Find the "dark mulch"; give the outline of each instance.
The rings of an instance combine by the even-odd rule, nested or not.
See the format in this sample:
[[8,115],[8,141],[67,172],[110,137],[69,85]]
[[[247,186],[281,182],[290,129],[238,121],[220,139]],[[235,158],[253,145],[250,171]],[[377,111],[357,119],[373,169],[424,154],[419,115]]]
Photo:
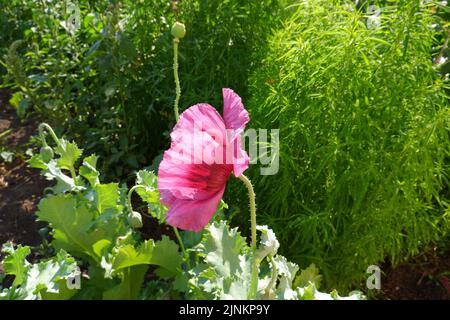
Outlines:
[[379,299],[404,300],[450,300],[450,250],[433,248],[411,259],[407,262],[393,267],[387,263],[381,268],[386,272],[382,278]]
[[39,175],[39,171],[34,169],[28,168],[24,154],[29,142],[30,136],[35,135],[37,126],[36,122],[33,118],[24,120],[23,122],[19,120],[13,107],[8,104],[10,93],[6,90],[0,90],[0,133],[10,130],[12,131],[4,138],[0,140],[0,144],[6,147],[8,151],[12,151],[16,153],[13,162],[8,163],[0,159],[0,246],[7,241],[11,241],[27,245],[35,245],[39,244],[40,238],[38,231],[40,224],[36,223],[34,214],[36,207],[44,188],[48,186],[48,182],[44,178]]

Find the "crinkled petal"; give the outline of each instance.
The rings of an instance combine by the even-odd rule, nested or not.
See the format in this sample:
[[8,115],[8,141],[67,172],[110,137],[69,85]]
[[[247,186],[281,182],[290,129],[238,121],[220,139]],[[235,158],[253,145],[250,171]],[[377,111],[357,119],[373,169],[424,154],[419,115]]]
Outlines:
[[178,199],[173,202],[167,213],[167,217],[166,219],[169,224],[180,229],[198,232],[204,228],[208,223],[217,209],[218,204],[222,197],[225,189],[225,185],[223,188],[207,199],[201,200],[188,200]]
[[238,177],[248,168],[249,164],[249,157],[247,153],[242,147],[241,140],[241,138],[242,137],[238,136],[234,139],[233,144],[234,151],[233,154],[233,174],[237,177]]
[[235,130],[235,136],[243,132],[245,128],[245,126],[249,121],[249,115],[243,104],[241,98],[233,90],[228,88],[224,88],[223,91],[224,108],[223,109],[225,125],[227,129]]
[[224,117],[225,125],[228,131],[229,142],[233,150],[232,162],[233,160],[233,172],[236,177],[240,176],[248,167],[249,161],[248,155],[242,146],[241,139],[241,134],[244,132],[245,126],[249,121],[249,117],[248,113],[244,107],[241,99],[233,90],[226,88],[223,89],[224,108]]
[[225,127],[222,119],[214,108],[205,104],[198,104],[185,111],[181,116],[171,135],[172,141],[170,149],[165,152],[158,171],[158,186],[161,196],[161,202],[170,208],[180,205],[180,200],[193,201],[205,201],[213,197],[224,188],[232,170],[232,165],[227,163],[223,159],[227,143]]

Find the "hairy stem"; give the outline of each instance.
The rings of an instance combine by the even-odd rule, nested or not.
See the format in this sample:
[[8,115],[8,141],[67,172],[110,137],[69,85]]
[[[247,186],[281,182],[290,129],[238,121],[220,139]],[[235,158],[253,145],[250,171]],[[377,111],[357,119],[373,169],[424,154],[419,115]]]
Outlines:
[[251,182],[244,174],[238,177],[244,184],[247,187],[249,195],[249,202],[251,218],[251,246],[253,254],[252,263],[251,280],[249,296],[249,299],[254,299],[256,295],[258,282],[258,266],[259,262],[256,256],[256,208],[255,193]]
[[176,38],[173,41],[173,47],[174,51],[173,64],[174,75],[176,90],[176,95],[174,103],[174,112],[176,121],[178,122],[179,118],[179,113],[178,106],[181,93],[180,83],[179,79],[178,70],[178,48],[179,40],[180,39]]
[[44,129],[48,131],[50,134],[52,138],[57,145],[57,146],[61,146],[61,143],[59,139],[56,135],[53,129],[46,123],[41,123],[38,128],[40,137],[44,146],[47,146],[47,143],[45,138]]

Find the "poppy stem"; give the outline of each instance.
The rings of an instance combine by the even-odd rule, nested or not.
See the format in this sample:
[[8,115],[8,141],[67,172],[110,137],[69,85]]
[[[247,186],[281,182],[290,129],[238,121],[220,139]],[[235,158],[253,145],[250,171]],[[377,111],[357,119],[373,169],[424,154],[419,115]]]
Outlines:
[[132,194],[136,189],[141,188],[145,189],[145,186],[143,185],[135,185],[128,191],[127,198],[127,205],[129,212],[130,213],[134,212],[133,211],[131,200]]
[[258,266],[259,262],[257,261],[256,252],[256,226],[257,228],[256,219],[256,208],[255,193],[251,181],[243,174],[238,177],[244,184],[247,187],[249,195],[249,202],[251,218],[251,246],[253,254],[252,266],[249,299],[254,299],[256,295],[258,282]]
[[251,181],[243,174],[238,177],[244,184],[247,188],[249,193],[249,200],[251,219],[251,246],[252,250],[256,250],[256,209],[255,194]]
[[181,250],[185,259],[188,269],[192,268],[190,266],[189,256],[186,251],[182,240],[177,228],[175,227],[173,227],[174,232],[180,245]]
[[41,123],[38,128],[39,134],[40,137],[44,146],[48,146],[45,138],[44,129],[48,131],[53,139],[57,145],[58,146],[62,145],[59,139],[56,135],[53,129],[46,123]]
[[180,39],[176,38],[173,41],[173,47],[174,53],[173,64],[174,76],[176,88],[175,87],[176,93],[176,95],[174,103],[174,112],[176,121],[178,122],[179,118],[179,113],[178,106],[181,93],[180,83],[179,79],[178,70],[178,48],[179,40]]

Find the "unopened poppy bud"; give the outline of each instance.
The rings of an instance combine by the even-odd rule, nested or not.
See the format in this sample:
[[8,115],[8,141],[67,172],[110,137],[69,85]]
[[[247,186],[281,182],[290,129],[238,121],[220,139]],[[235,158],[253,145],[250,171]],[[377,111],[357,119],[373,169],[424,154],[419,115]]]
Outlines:
[[41,157],[44,162],[47,163],[52,159],[54,155],[53,152],[52,148],[48,146],[43,146],[45,147],[41,147],[40,152]]
[[171,33],[173,37],[180,39],[184,37],[186,33],[186,29],[184,24],[179,22],[175,22],[173,26],[172,25]]
[[142,228],[143,224],[142,221],[142,217],[140,213],[135,211],[134,211],[128,216],[128,220],[132,228],[137,229]]

